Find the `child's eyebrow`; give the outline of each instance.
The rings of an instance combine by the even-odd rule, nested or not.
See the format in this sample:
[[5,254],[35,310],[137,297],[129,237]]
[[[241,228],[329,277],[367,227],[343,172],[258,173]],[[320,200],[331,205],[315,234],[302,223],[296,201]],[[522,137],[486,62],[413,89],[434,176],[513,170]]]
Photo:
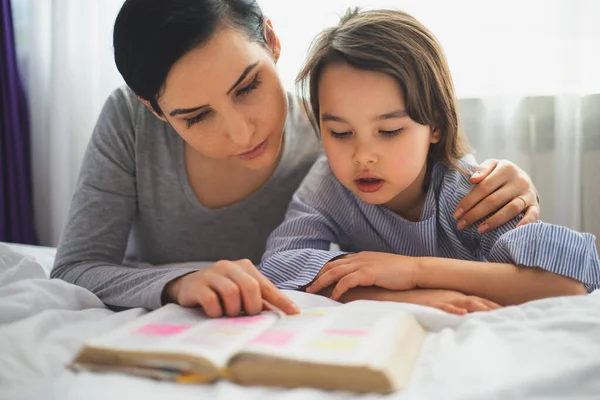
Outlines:
[[[384,114],[378,116],[373,120],[383,120],[399,118],[403,118],[409,116],[405,110],[397,110],[392,112]],[[328,121],[340,122],[347,123],[347,121],[341,117],[326,113],[321,114],[321,119],[323,122]]]
[[341,117],[326,113],[324,113],[321,115],[321,119],[323,122],[328,121],[342,122],[347,123],[347,121]]
[[403,118],[409,115],[407,113],[405,110],[397,110],[389,113],[383,114],[377,117],[376,120],[382,120],[398,118]]

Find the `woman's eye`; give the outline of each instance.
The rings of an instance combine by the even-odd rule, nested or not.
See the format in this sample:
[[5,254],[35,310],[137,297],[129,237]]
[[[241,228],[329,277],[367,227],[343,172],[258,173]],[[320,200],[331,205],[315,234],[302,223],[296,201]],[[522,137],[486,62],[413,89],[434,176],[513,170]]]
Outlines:
[[207,110],[195,116],[190,118],[186,118],[185,120],[188,128],[190,128],[195,124],[203,120],[210,112],[211,111]]
[[236,92],[236,96],[240,97],[248,94],[254,90],[259,87],[262,82],[258,79],[258,73],[251,82],[246,86],[240,89]]

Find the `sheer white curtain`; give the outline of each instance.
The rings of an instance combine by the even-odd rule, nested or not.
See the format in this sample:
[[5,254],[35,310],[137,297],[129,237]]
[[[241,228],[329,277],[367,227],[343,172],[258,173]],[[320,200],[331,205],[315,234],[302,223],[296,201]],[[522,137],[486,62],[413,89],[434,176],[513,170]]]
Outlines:
[[305,0],[299,1],[259,0],[265,11],[272,19],[283,45],[279,69],[286,86],[292,90],[295,75],[302,63],[311,40],[322,28],[334,24],[347,7],[358,6],[365,8],[396,8],[409,12],[427,26],[440,40],[447,56],[456,86],[464,128],[479,160],[490,158],[506,158],[518,164],[532,176],[540,194],[543,220],[595,233],[600,238],[600,105],[600,2],[593,0],[518,0],[492,1],[468,0],[441,1],[429,0],[366,1],[356,0]]
[[[440,40],[448,57],[459,98],[464,125],[479,160],[491,157],[510,159],[530,173],[540,192],[543,219],[600,235],[600,50],[600,2],[593,0],[509,0],[501,1],[459,0],[450,1],[434,0],[258,0],[280,36],[283,46],[279,69],[286,88],[294,90],[293,82],[314,36],[323,28],[337,23],[339,15],[349,6],[401,8],[419,18]],[[21,46],[31,109],[35,208],[39,234],[43,244],[56,245],[63,225],[83,153],[101,107],[109,93],[122,82],[114,64],[112,53],[112,26],[122,0],[12,0],[25,15]]]
[[122,0],[13,0],[21,22],[20,50],[24,79],[27,89],[30,107],[31,121],[34,200],[37,230],[42,244],[56,246],[64,223],[84,151],[103,103],[112,90],[123,82],[113,62],[112,49],[112,27]]

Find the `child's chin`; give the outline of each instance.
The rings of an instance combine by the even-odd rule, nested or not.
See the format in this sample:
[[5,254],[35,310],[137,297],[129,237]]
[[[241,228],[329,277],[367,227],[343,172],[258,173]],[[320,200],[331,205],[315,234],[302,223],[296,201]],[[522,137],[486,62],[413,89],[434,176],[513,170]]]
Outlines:
[[385,204],[390,200],[386,199],[385,198],[384,200],[382,195],[378,193],[368,193],[357,191],[359,192],[355,192],[355,193],[359,199],[365,203],[373,205],[381,205]]

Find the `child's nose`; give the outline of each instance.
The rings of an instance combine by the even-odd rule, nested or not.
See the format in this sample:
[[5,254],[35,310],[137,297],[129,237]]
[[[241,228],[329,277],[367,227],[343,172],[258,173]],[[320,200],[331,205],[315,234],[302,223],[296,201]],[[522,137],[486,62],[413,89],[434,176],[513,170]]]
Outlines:
[[355,149],[353,160],[357,163],[363,165],[367,165],[372,164],[376,162],[378,158],[375,151],[369,146],[365,144],[358,143]]

